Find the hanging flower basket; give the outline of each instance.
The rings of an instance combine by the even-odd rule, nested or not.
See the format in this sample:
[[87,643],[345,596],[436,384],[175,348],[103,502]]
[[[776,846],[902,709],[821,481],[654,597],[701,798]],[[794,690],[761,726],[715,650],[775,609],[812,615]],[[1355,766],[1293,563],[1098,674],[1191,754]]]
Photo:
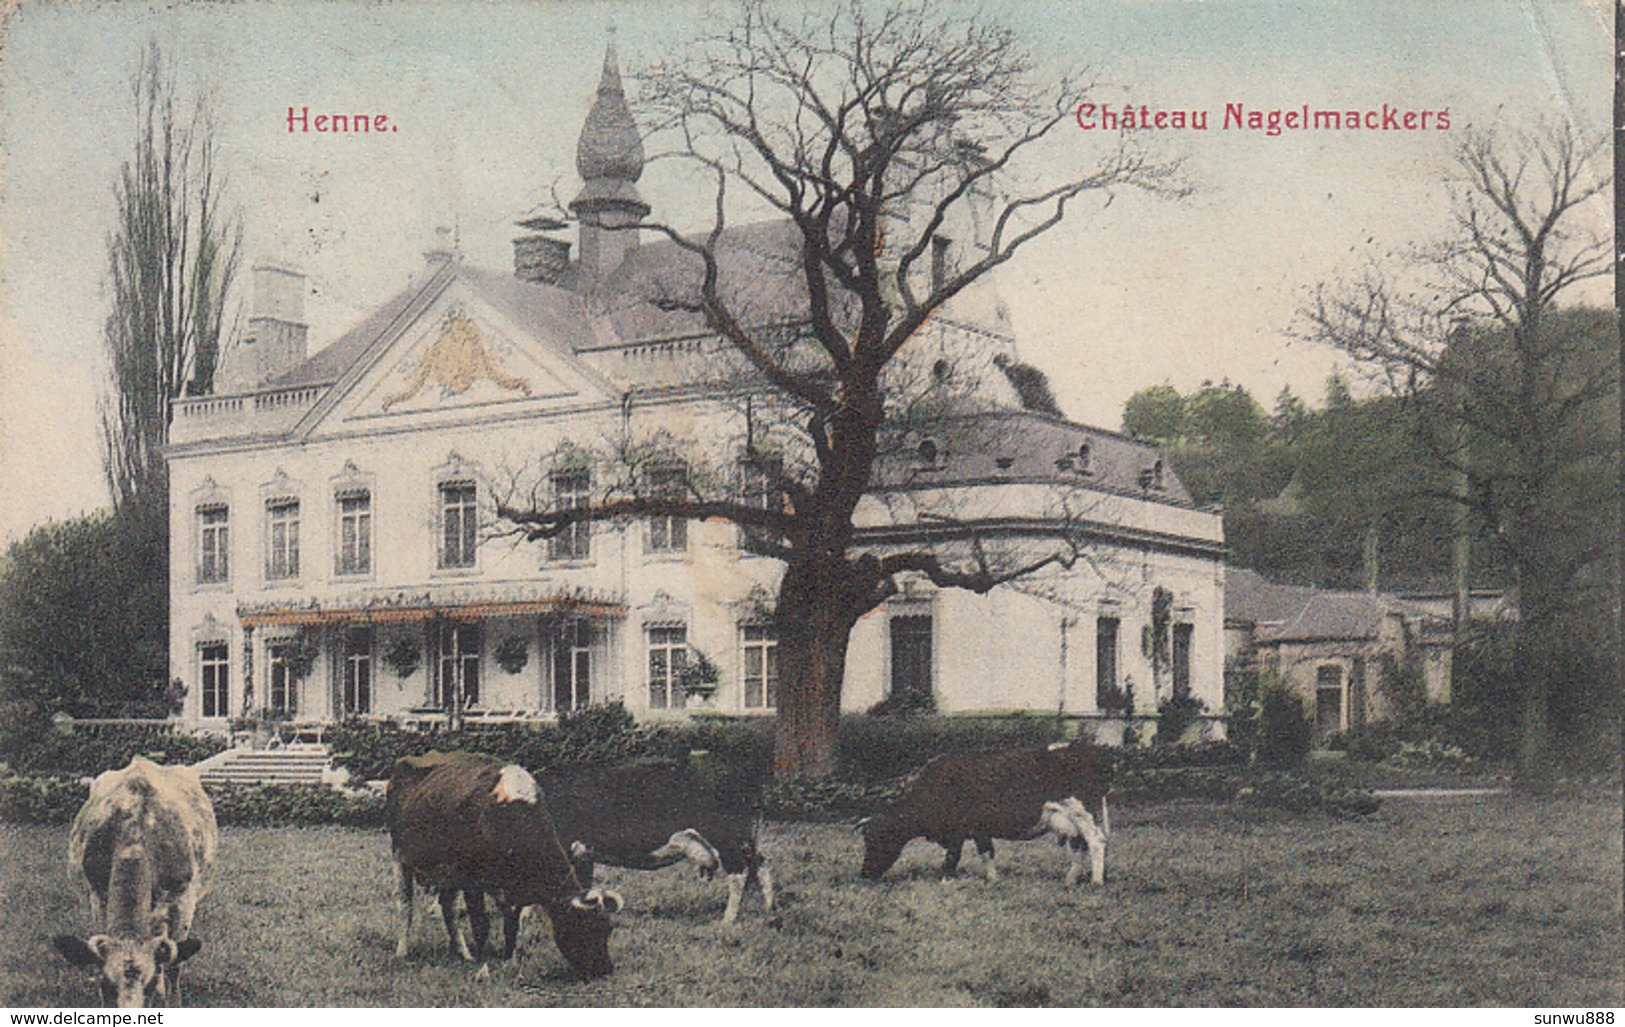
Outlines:
[[383,661],[390,671],[398,678],[404,679],[412,676],[419,667],[421,660],[421,651],[419,646],[414,640],[407,638],[397,638],[387,649],[383,655]]
[[525,668],[529,659],[529,648],[525,638],[517,635],[505,637],[496,647],[494,653],[496,663],[509,675],[517,674]]
[[319,650],[316,640],[309,631],[301,629],[284,644],[282,660],[292,678],[303,679],[307,678],[317,662]]

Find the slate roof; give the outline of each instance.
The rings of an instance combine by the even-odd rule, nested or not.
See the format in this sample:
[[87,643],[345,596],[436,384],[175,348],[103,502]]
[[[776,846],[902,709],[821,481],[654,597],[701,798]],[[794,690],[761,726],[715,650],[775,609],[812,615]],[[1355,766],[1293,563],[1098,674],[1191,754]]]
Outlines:
[[[617,271],[601,282],[574,264],[557,284],[525,282],[509,274],[457,262],[444,271],[538,338],[558,340],[575,353],[712,334],[694,307],[702,268],[699,259],[670,240],[642,244]],[[788,323],[805,317],[806,297],[793,258],[795,239],[789,222],[765,222],[727,229],[718,244],[720,284],[751,326]],[[329,345],[288,370],[268,380],[263,387],[272,388],[333,384],[422,293],[439,282],[438,273],[419,278]]]
[[1426,620],[1429,613],[1417,605],[1387,594],[1327,590],[1274,583],[1253,571],[1241,568],[1226,568],[1225,619],[1227,624],[1244,624],[1256,628],[1255,641],[1262,643],[1326,641],[1362,641],[1376,639],[1386,618],[1396,616],[1409,620]]
[[[1171,469],[1164,466],[1161,489],[1150,487],[1149,472],[1162,457],[1154,447],[1108,430],[1086,426],[1036,412],[1011,410],[977,413],[931,423],[927,432],[916,432],[881,461],[876,470],[877,488],[929,487],[933,485],[1011,482],[1054,482],[1085,485],[1101,491],[1136,496],[1181,506],[1194,506],[1191,497]],[[934,451],[934,462],[923,460],[921,448],[928,442]],[[1081,452],[1087,446],[1086,462]]]
[[1387,618],[1404,612],[1393,598],[1362,593],[1316,591],[1296,614],[1278,628],[1268,628],[1259,630],[1259,640],[1270,642],[1301,642],[1335,640],[1373,640],[1379,636],[1381,627]]
[[1252,625],[1282,625],[1303,608],[1317,590],[1307,587],[1277,584],[1248,568],[1226,568],[1225,593],[1225,621]]

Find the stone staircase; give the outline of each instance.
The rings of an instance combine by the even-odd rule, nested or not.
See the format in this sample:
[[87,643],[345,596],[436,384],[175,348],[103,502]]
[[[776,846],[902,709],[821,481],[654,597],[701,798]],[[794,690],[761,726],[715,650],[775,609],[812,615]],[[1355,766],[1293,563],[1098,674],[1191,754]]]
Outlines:
[[328,747],[321,744],[291,744],[273,749],[256,750],[244,748],[229,749],[196,765],[205,787],[212,788],[241,785],[325,784],[329,776],[330,764]]

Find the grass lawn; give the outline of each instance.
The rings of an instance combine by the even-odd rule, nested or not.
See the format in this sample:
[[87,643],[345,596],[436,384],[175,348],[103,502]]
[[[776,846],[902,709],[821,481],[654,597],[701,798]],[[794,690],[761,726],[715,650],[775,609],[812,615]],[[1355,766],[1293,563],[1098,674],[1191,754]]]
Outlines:
[[[596,983],[576,983],[536,922],[523,927],[519,956],[484,981],[449,954],[437,917],[420,917],[411,958],[394,960],[392,878],[386,834],[342,829],[227,829],[212,893],[203,902],[195,932],[205,943],[184,979],[188,1005],[538,1005],[1386,1005],[1619,1006],[1625,999],[1621,913],[1621,811],[1618,793],[1558,800],[1516,796],[1444,801],[1390,800],[1371,818],[1355,821],[1188,803],[1113,810],[1114,839],[1106,887],[1062,888],[1063,855],[1050,844],[1001,845],[1001,882],[986,883],[971,855],[958,882],[939,882],[940,849],[916,842],[880,885],[859,882],[860,839],[842,825],[772,824],[768,840],[780,884],[780,910],[765,918],[754,896],[734,928],[719,925],[726,889],[678,868],[647,874],[610,870],[605,875],[629,900],[611,944],[618,970]],[[50,947],[50,935],[88,926],[65,874],[65,828],[0,826],[0,1004],[30,1007],[88,1003],[93,991]]]

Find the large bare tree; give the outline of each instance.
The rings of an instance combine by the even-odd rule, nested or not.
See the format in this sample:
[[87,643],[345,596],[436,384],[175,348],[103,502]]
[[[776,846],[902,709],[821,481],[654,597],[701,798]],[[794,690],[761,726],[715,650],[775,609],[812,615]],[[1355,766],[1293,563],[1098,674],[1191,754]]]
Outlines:
[[1516,572],[1519,606],[1514,672],[1523,691],[1519,759],[1530,771],[1543,768],[1552,750],[1550,714],[1562,681],[1558,620],[1572,604],[1578,575],[1610,554],[1605,532],[1595,547],[1575,544],[1595,529],[1574,519],[1593,519],[1599,504],[1579,505],[1577,489],[1612,475],[1620,440],[1598,414],[1618,397],[1619,367],[1561,304],[1581,283],[1612,273],[1604,201],[1610,181],[1603,148],[1564,128],[1531,134],[1468,133],[1456,155],[1450,233],[1400,264],[1374,268],[1357,280],[1320,289],[1304,313],[1306,333],[1382,370],[1395,389],[1417,401],[1423,442],[1443,467],[1441,494],[1472,510],[1489,527]]
[[[862,501],[872,496],[888,454],[923,443],[922,418],[947,426],[954,369],[912,358],[911,347],[948,303],[1062,220],[1073,203],[1091,196],[1104,205],[1119,188],[1183,193],[1177,163],[1152,158],[1124,138],[1109,138],[1102,153],[1082,139],[1048,179],[1032,152],[1069,119],[1089,83],[1080,78],[1048,78],[1009,30],[984,19],[930,14],[922,5],[873,9],[854,2],[815,13],[783,14],[746,4],[733,27],[683,47],[681,58],[655,67],[645,78],[644,100],[670,150],[715,185],[712,226],[695,234],[655,220],[625,227],[663,236],[691,255],[696,279],[665,298],[668,305],[694,310],[737,358],[749,424],[772,422],[793,438],[764,448],[765,432],[747,428],[746,462],[766,491],[708,489],[692,474],[682,487],[611,489],[575,506],[546,501],[502,504],[499,514],[532,538],[558,538],[585,522],[629,515],[727,519],[741,525],[748,546],[785,564],[774,606],[780,657],[776,770],[782,776],[831,773],[849,634],[859,618],[896,593],[900,574],[917,574],[940,586],[986,592],[1004,581],[1076,558],[1077,540],[1060,527],[1046,546],[1010,545],[973,527],[984,511],[908,515],[934,527],[881,545],[865,544],[856,519]],[[787,222],[798,309],[765,322],[724,273],[727,216],[739,192]],[[1057,500],[1053,522],[1068,523],[1067,500]]]
[[103,330],[113,387],[102,403],[104,471],[117,508],[162,511],[166,506],[166,479],[162,448],[167,438],[173,399],[188,392],[209,393],[221,344],[226,297],[236,269],[241,233],[240,221],[224,213],[216,136],[207,105],[201,98],[187,116],[178,111],[177,85],[157,43],[149,44],[131,81],[135,132],[132,155],[122,166],[114,188],[118,222],[108,241],[112,309]]

